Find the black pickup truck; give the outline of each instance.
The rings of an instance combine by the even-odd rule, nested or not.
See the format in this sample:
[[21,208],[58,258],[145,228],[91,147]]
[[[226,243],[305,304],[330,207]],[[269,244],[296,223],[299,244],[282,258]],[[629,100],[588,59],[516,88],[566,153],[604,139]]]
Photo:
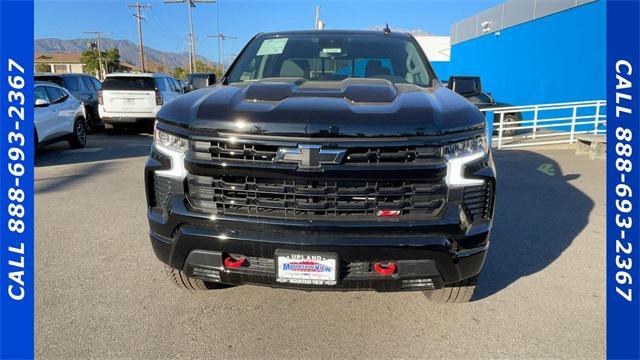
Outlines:
[[167,273],[178,286],[188,289],[212,289],[227,285],[253,284],[310,290],[424,291],[429,299],[446,302],[470,301],[487,251],[494,210],[495,174],[491,152],[487,145],[485,121],[477,107],[441,84],[413,36],[387,31],[320,31],[263,33],[252,38],[217,85],[191,92],[164,106],[158,114],[151,153],[145,168],[145,175],[151,243],[156,256],[166,264]]

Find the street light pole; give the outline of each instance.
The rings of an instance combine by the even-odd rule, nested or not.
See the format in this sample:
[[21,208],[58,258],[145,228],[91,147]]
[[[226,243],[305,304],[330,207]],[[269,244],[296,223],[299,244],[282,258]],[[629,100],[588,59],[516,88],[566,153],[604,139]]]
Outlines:
[[219,52],[219,63],[221,67],[222,74],[224,75],[224,41],[230,39],[236,39],[239,37],[226,35],[222,33],[217,34],[219,35],[211,35],[206,37],[213,38],[217,38],[218,40]]
[[195,43],[193,33],[192,9],[196,5],[193,4],[192,0],[188,0],[186,1],[188,8],[189,29],[190,51],[190,72],[196,72],[195,51]]

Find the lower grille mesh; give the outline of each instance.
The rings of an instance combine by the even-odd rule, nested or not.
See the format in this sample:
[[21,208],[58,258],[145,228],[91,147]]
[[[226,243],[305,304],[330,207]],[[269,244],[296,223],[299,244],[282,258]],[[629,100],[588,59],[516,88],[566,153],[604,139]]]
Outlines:
[[187,180],[190,200],[194,207],[218,211],[222,214],[229,214],[282,217],[298,217],[302,218],[334,216],[374,216],[378,210],[400,210],[403,215],[411,214],[434,215],[440,210],[444,203],[446,195],[446,188],[443,183],[396,181],[322,181],[223,176],[219,177],[210,177],[189,175]]

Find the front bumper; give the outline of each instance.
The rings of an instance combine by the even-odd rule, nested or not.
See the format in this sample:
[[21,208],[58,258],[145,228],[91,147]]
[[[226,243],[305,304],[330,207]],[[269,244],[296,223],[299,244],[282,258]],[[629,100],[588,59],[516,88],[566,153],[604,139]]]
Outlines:
[[[153,150],[145,169],[151,244],[157,257],[167,265],[184,271],[188,276],[208,281],[230,284],[254,284],[310,290],[364,290],[389,291],[434,289],[478,275],[485,260],[492,221],[488,219],[479,219],[469,223],[461,218],[463,213],[458,193],[450,192],[447,203],[436,219],[403,221],[397,218],[362,221],[318,221],[254,218],[239,216],[218,216],[193,210],[184,194],[184,181],[171,180],[170,190],[160,205],[155,198],[154,171],[168,168],[170,160]],[[339,259],[338,282],[335,286],[325,286],[282,284],[276,281],[274,254],[277,249],[309,252],[336,253]],[[373,262],[396,262],[398,271],[391,275],[382,275],[372,270]],[[246,266],[232,269],[224,266],[223,259],[230,255],[240,255],[248,259]],[[482,174],[493,187],[494,181],[492,166],[481,170]]]

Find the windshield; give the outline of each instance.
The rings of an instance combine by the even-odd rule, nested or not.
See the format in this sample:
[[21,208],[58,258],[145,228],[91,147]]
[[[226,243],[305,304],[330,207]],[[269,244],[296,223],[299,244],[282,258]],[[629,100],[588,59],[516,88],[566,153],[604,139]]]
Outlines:
[[64,86],[64,84],[62,78],[55,76],[37,76],[37,75],[33,77],[35,81],[40,81],[51,82],[56,84],[60,86]]
[[228,74],[227,83],[259,80],[264,78],[291,77],[302,78],[312,81],[338,81],[349,78],[371,78],[386,79],[394,83],[407,83],[423,86],[430,86],[432,77],[424,58],[414,43],[408,39],[378,35],[295,35],[261,38],[253,40],[242,53]]

